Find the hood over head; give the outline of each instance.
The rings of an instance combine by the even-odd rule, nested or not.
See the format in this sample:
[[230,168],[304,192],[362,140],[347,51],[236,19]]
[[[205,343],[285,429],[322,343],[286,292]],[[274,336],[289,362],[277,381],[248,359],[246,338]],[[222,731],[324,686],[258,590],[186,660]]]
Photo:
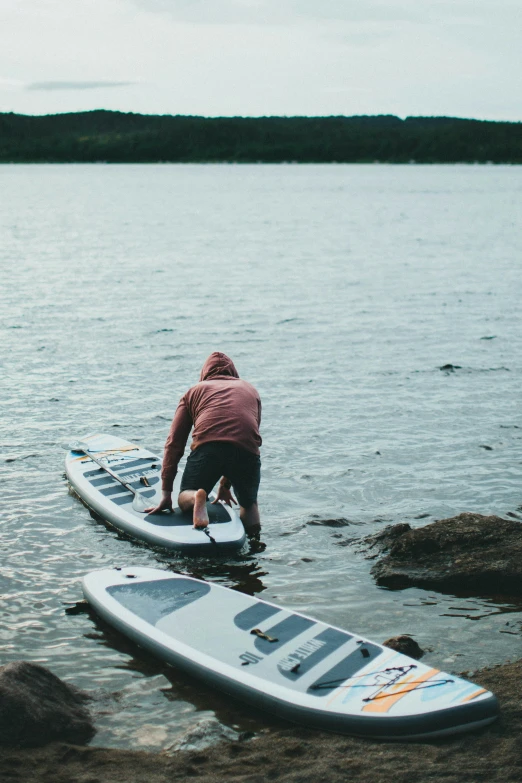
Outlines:
[[216,377],[226,376],[230,377],[239,378],[239,376],[233,362],[226,354],[219,352],[213,352],[207,359],[204,364],[200,376],[199,381],[210,380]]

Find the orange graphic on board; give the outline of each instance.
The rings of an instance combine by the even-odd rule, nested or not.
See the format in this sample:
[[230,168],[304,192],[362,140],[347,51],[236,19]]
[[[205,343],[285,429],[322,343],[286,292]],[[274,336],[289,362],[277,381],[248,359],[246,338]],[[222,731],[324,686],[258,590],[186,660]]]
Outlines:
[[[103,450],[105,451],[96,452],[96,456],[99,458],[111,454],[121,453],[125,452],[138,450],[139,447],[131,446],[131,447]],[[71,461],[83,461],[91,458],[86,454],[76,458]]]
[[412,676],[405,678],[394,684],[391,690],[398,691],[389,695],[384,695],[376,697],[370,702],[364,706],[362,712],[369,712],[386,713],[398,701],[406,695],[417,688],[418,685],[428,680],[436,674],[440,673],[438,669],[430,669],[423,675],[416,677]]
[[463,699],[462,702],[468,702],[480,695],[487,692],[486,688],[481,688]]

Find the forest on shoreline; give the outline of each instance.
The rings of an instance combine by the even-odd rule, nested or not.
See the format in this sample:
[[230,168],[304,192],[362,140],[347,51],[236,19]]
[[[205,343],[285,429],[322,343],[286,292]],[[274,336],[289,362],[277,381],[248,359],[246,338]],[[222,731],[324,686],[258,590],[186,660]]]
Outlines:
[[522,163],[522,123],[485,121],[445,117],[408,117],[404,120],[391,115],[343,117],[226,117],[210,118],[194,116],[147,115],[102,110],[85,112],[38,116],[0,113],[0,163],[64,162],[151,163],[157,162],[304,163],[459,163]]

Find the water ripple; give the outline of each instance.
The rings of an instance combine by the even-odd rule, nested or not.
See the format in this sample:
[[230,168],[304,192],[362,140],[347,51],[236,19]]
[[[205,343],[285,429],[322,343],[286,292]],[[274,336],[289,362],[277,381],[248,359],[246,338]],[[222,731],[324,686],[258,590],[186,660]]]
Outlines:
[[[480,599],[460,599],[415,589],[395,593],[375,587],[367,562],[350,541],[401,520],[416,526],[465,511],[515,516],[520,507],[521,278],[516,249],[522,238],[517,210],[522,186],[519,167],[308,166],[304,167],[136,166],[0,166],[0,186],[7,195],[0,208],[0,261],[6,294],[0,303],[0,329],[6,349],[1,359],[0,391],[4,409],[1,426],[2,528],[3,567],[0,575],[2,663],[22,657],[44,663],[60,676],[94,693],[99,733],[95,743],[119,746],[165,747],[198,717],[215,715],[227,725],[256,726],[252,713],[147,656],[90,614],[68,615],[65,610],[81,598],[80,580],[85,571],[117,564],[148,565],[194,575],[270,599],[379,640],[409,632],[430,652],[430,662],[457,671],[500,662],[520,653],[521,607]],[[125,538],[93,518],[66,485],[60,444],[89,432],[111,430],[160,452],[177,403],[210,351],[218,349],[232,354],[241,374],[257,385],[263,398],[263,479],[260,498],[267,549],[260,554],[201,561],[157,551]],[[348,519],[346,527],[308,523]]]

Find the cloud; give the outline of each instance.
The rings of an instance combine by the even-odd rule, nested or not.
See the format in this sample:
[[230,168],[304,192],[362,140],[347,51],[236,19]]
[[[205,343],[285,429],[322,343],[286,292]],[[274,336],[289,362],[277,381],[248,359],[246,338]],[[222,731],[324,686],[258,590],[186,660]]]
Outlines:
[[103,108],[152,114],[198,114],[212,116],[298,114],[446,114],[494,119],[520,119],[520,102],[516,100],[522,89],[520,61],[522,3],[518,0],[355,0],[125,0],[91,0],[84,4],[61,0],[4,0],[8,13],[0,12],[0,103],[0,110],[42,114]]
[[391,3],[384,0],[367,0],[363,3],[358,0],[287,0],[283,3],[278,0],[131,0],[134,4],[151,13],[165,13],[178,21],[199,24],[233,24],[274,25],[311,21],[338,21],[364,23],[395,21],[423,21],[416,4],[408,0],[397,0]]
[[121,81],[42,81],[40,82],[31,82],[25,85],[25,90],[38,91],[73,90],[86,90],[95,89],[116,88],[129,86],[135,84],[135,82]]
[[126,2],[152,14],[163,14],[173,21],[201,26],[210,25],[248,25],[253,27],[311,25],[351,27],[373,30],[392,25],[405,26],[425,26],[466,25],[487,27],[498,22],[519,27],[520,5],[517,0],[497,0],[494,4],[487,0],[439,0],[423,3],[417,0],[326,0],[235,0],[126,0]]
[[360,86],[328,86],[323,89],[324,93],[338,94],[347,93],[365,93],[369,92],[368,88]]

